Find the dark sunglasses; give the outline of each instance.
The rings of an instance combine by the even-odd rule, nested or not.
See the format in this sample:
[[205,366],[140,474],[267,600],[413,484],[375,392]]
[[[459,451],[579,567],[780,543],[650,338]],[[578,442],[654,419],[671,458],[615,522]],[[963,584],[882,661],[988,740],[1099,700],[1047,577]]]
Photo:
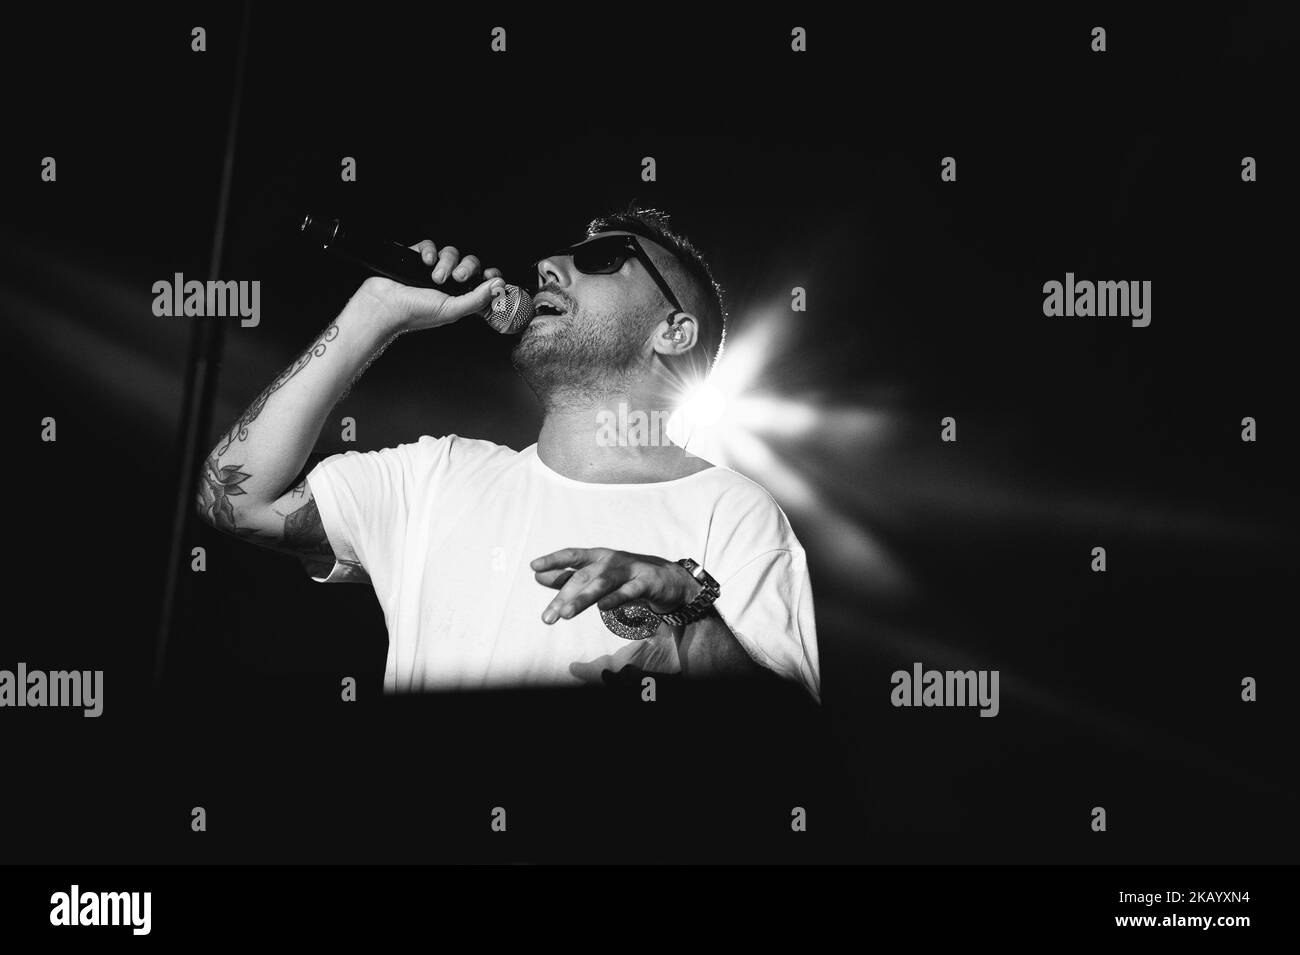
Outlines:
[[572,256],[575,269],[584,274],[611,274],[619,271],[628,258],[636,258],[643,266],[675,310],[674,314],[685,311],[659,271],[634,235],[612,235],[593,238],[554,253],[548,257]]

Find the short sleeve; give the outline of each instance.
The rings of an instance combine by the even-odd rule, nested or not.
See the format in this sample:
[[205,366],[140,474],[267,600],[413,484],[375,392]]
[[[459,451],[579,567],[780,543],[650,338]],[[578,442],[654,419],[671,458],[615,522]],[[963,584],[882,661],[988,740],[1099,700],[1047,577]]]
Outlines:
[[786,678],[798,681],[820,703],[820,675],[811,584],[803,550],[797,544],[794,548],[772,550],[754,557],[724,580],[719,578],[721,593],[714,606],[721,618],[744,648],[756,661]]
[[327,576],[311,578],[321,583],[350,582],[368,583],[386,574],[395,566],[404,542],[410,486],[412,481],[410,446],[402,446],[366,452],[350,451],[333,455],[320,462],[306,475],[326,533],[335,555],[335,563]]
[[361,582],[375,585],[394,580],[402,567],[412,523],[428,519],[430,508],[443,509],[465,489],[479,486],[484,476],[505,455],[516,454],[508,448],[488,442],[451,434],[439,437],[421,436],[417,441],[376,451],[347,451],[324,459],[306,475],[325,531],[335,554],[335,563],[326,577],[311,576],[316,582]]
[[721,593],[714,607],[752,659],[781,675],[799,682],[820,703],[820,674],[811,583],[805,553],[781,508],[761,486],[738,476],[734,484],[717,500],[703,564],[719,583]]

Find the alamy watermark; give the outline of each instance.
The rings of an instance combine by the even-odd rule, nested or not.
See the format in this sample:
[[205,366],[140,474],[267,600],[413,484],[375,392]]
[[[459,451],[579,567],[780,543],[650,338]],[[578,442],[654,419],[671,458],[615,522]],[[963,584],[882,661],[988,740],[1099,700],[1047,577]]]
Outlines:
[[595,414],[595,432],[596,444],[601,447],[659,447],[683,443],[694,431],[696,425],[709,423],[706,411],[698,411],[689,403],[677,409],[653,409],[648,411],[630,408],[626,402],[620,402],[615,409],[600,409]]
[[1064,283],[1052,279],[1043,285],[1043,314],[1048,317],[1130,317],[1132,327],[1147,327],[1151,321],[1151,304],[1152,284],[1151,280],[1137,281],[1076,281],[1073,272],[1066,272]]
[[952,671],[924,670],[922,662],[914,662],[911,671],[897,670],[891,676],[891,704],[896,707],[909,707],[913,706],[980,707],[980,717],[996,717],[999,712],[999,670],[980,670]]
[[148,935],[151,930],[151,892],[81,892],[79,885],[73,884],[68,892],[56,892],[51,895],[50,924],[54,926],[130,926],[134,935]]
[[260,281],[185,281],[182,273],[175,273],[172,280],[160,280],[153,283],[152,290],[155,295],[152,310],[155,317],[179,317],[183,316],[212,317],[241,316],[240,327],[256,327],[260,322]]
[[54,671],[28,670],[25,663],[19,661],[16,671],[0,670],[0,707],[75,707],[84,709],[83,717],[99,717],[103,710],[103,671]]

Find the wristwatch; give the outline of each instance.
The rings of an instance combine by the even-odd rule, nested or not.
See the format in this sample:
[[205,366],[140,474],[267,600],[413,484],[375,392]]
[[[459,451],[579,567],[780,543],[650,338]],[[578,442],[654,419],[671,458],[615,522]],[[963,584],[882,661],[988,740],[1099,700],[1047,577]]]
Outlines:
[[702,566],[690,558],[682,558],[676,562],[683,567],[700,583],[702,588],[695,598],[683,607],[671,613],[657,615],[660,620],[674,627],[681,626],[694,622],[704,617],[720,595],[720,585]]
[[662,622],[674,627],[683,626],[703,618],[720,595],[720,584],[695,561],[689,558],[684,558],[675,562],[687,569],[701,585],[701,590],[693,600],[672,613],[656,614],[642,601],[631,601],[613,610],[601,611],[601,617],[608,629],[623,639],[640,640],[655,636]]

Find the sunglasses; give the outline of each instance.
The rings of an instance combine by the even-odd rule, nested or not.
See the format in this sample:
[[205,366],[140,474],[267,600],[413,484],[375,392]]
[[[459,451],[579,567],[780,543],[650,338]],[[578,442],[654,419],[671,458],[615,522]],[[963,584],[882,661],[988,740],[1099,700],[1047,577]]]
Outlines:
[[675,310],[674,315],[685,311],[664,278],[634,235],[611,235],[593,238],[554,253],[550,257],[571,256],[575,269],[584,274],[612,274],[618,272],[630,257],[639,261]]

